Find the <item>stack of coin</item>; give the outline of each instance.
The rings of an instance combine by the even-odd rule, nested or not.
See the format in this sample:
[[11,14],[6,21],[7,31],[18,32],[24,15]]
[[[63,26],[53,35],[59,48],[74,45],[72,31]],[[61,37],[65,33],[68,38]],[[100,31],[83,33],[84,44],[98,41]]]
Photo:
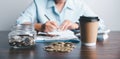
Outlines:
[[31,46],[35,44],[34,39],[32,36],[26,35],[15,35],[17,36],[12,36],[11,40],[9,40],[10,47],[11,46],[14,48],[18,48]]
[[45,51],[52,52],[70,52],[74,49],[72,48],[75,48],[74,44],[70,42],[55,42],[53,43],[52,43],[49,45],[45,47],[44,46]]

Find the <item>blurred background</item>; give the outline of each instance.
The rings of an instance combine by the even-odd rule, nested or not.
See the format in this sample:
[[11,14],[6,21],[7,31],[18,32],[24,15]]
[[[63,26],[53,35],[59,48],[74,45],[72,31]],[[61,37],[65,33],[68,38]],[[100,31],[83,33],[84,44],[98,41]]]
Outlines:
[[[100,17],[105,21],[105,25],[110,29],[113,31],[120,31],[120,22],[119,18],[120,20],[120,14],[119,16],[120,12],[120,6],[119,8],[120,3],[120,0],[85,0],[85,1],[88,5],[95,13],[99,15],[99,17]],[[9,31],[12,26],[14,25],[16,20],[20,15],[27,7],[32,1],[33,0],[0,0],[0,31]]]

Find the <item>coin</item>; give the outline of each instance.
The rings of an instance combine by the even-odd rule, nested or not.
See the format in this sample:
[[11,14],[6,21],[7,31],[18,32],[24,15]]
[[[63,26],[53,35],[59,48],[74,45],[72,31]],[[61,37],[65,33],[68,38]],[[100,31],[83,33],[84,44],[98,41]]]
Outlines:
[[49,45],[44,47],[45,51],[54,52],[70,52],[74,49],[72,48],[75,48],[74,44],[70,42],[54,42]]

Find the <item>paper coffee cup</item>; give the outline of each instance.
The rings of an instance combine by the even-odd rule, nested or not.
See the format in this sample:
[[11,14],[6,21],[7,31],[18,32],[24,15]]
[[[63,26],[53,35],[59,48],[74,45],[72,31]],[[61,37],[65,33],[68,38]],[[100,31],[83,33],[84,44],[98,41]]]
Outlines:
[[82,44],[86,46],[95,46],[96,44],[97,39],[98,25],[98,21],[99,21],[98,17],[91,17],[85,16],[81,16],[79,20],[80,22],[80,26],[81,38]]

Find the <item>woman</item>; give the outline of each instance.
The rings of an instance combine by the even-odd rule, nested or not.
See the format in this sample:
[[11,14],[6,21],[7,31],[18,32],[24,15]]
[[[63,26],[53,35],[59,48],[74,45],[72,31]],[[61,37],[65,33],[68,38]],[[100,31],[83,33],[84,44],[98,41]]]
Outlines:
[[[50,32],[57,29],[62,30],[69,30],[67,29],[71,30],[78,29],[79,27],[78,21],[79,17],[84,15],[85,16],[98,16],[90,10],[82,0],[34,0],[34,1],[23,13],[17,20],[17,24],[22,24],[30,22],[34,22],[34,20],[37,20],[34,24],[36,30],[39,31]],[[99,27],[100,31],[102,28],[103,30],[105,26],[104,25],[102,20],[101,19],[99,23]]]

